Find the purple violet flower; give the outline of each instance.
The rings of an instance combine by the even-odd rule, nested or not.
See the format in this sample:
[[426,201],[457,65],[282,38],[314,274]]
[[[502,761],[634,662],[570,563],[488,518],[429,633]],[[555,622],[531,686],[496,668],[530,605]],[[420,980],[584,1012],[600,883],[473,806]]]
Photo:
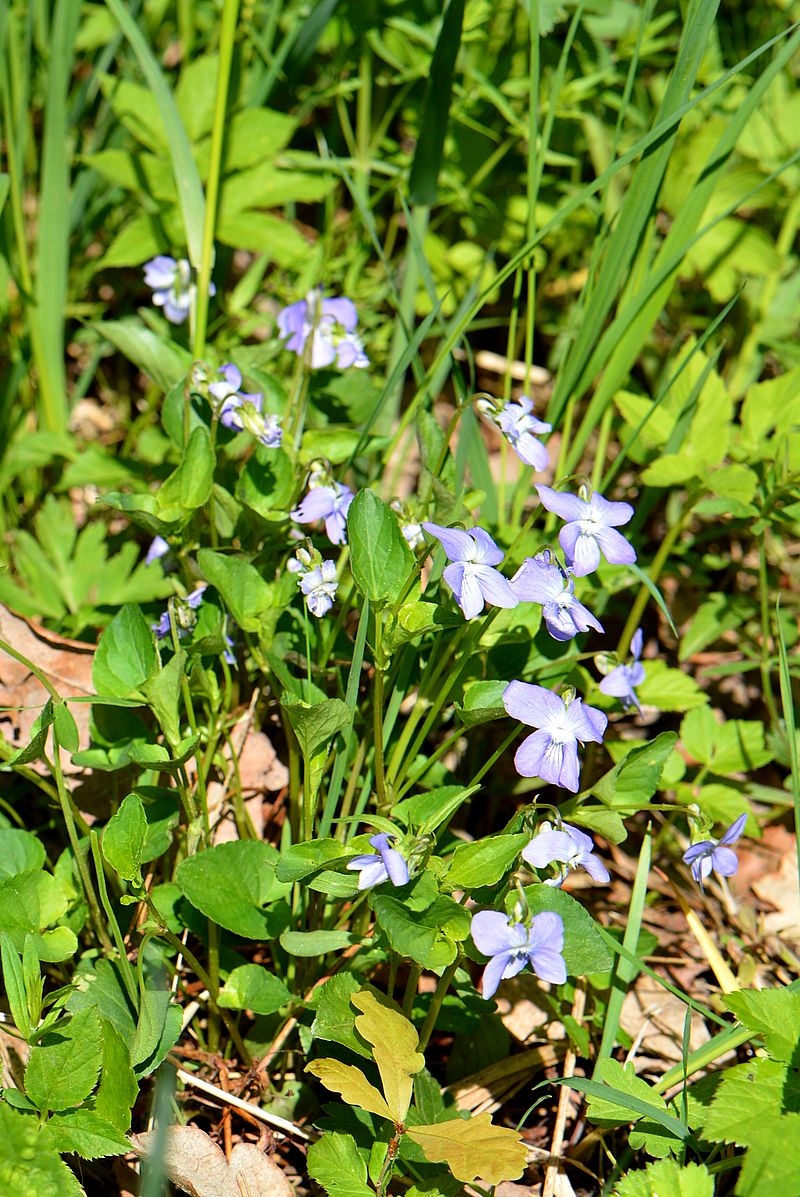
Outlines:
[[547,911],[534,916],[529,927],[519,922],[513,923],[501,912],[486,910],[473,915],[471,925],[472,938],[479,951],[490,957],[482,977],[482,992],[485,999],[492,998],[501,980],[515,976],[529,964],[534,972],[540,979],[556,984],[565,983],[567,974],[563,957],[564,927],[562,918],[557,914]]
[[227,363],[217,372],[222,378],[209,384],[209,393],[217,403],[220,422],[227,428],[236,431],[247,430],[268,448],[278,448],[281,444],[283,431],[277,416],[263,414],[263,393],[246,393],[242,391],[242,374],[233,363]]
[[515,402],[509,402],[493,416],[495,422],[501,430],[521,461],[539,471],[545,470],[549,465],[549,456],[547,448],[537,439],[538,435],[552,431],[552,425],[541,421],[533,415],[534,403],[528,396],[523,395]]
[[591,628],[603,634],[604,628],[593,615],[574,595],[574,582],[552,557],[550,551],[545,549],[524,561],[522,565],[510,582],[511,589],[521,601],[532,601],[542,605],[545,624],[550,635],[558,641],[566,641]]
[[151,543],[148,549],[145,559],[144,564],[148,566],[165,556],[171,550],[168,543],[162,536],[156,536]]
[[307,606],[313,615],[319,618],[325,615],[332,608],[338,585],[336,565],[333,560],[327,559],[305,572],[300,573],[298,580],[301,591],[305,595]]
[[583,868],[598,884],[610,882],[610,874],[604,865],[594,854],[594,842],[588,834],[566,823],[562,823],[558,829],[552,829],[548,823],[544,823],[539,831],[521,853],[522,857],[532,868],[543,869],[554,863],[560,864],[559,876],[546,880],[544,884],[557,887],[561,886],[569,869]]
[[443,571],[443,578],[451,590],[466,619],[472,619],[481,613],[486,603],[507,608],[518,606],[518,599],[507,580],[495,567],[501,563],[504,555],[486,531],[476,526],[468,531],[440,526],[431,522],[422,522],[424,530],[439,540],[451,562]]
[[586,576],[598,568],[602,554],[610,564],[631,564],[636,561],[636,553],[628,541],[616,530],[617,526],[627,524],[635,512],[629,503],[608,501],[594,491],[589,498],[559,492],[548,486],[538,485],[536,488],[543,506],[568,522],[559,532],[559,540],[574,574],[579,577]]
[[600,681],[599,686],[600,691],[607,695],[619,698],[627,706],[634,706],[637,711],[641,711],[639,700],[634,688],[645,680],[645,671],[640,659],[643,642],[643,632],[639,628],[634,634],[631,641],[632,660],[630,664],[622,664],[614,668]]
[[720,838],[700,841],[691,845],[683,855],[683,861],[691,866],[692,878],[702,886],[713,870],[723,877],[733,876],[738,871],[738,860],[736,854],[729,845],[735,843],[741,835],[747,820],[746,812],[741,814]]
[[[196,285],[192,280],[192,270],[189,260],[182,258],[177,260],[167,255],[158,255],[144,264],[144,282],[154,291],[153,298],[154,305],[162,308],[167,319],[176,325],[184,322],[188,316],[196,293]],[[209,286],[209,294],[213,296],[217,290],[212,282]]]
[[512,680],[503,693],[504,707],[510,716],[539,729],[523,741],[515,754],[515,767],[522,777],[537,777],[578,793],[580,770],[577,746],[587,741],[601,742],[608,722],[605,713],[586,705],[577,697],[568,702],[552,691],[540,686]]
[[332,544],[346,544],[346,515],[354,496],[353,491],[344,484],[334,482],[330,485],[312,486],[296,509],[291,512],[291,518],[303,524],[324,520],[327,536]]
[[282,309],[277,316],[279,335],[286,343],[287,348],[300,356],[304,355],[309,336],[312,340],[310,365],[314,370],[335,364],[342,370],[350,367],[365,368],[370,364],[356,331],[358,320],[355,304],[347,298],[323,298],[321,288],[310,290],[304,299]]
[[380,833],[370,837],[369,843],[377,850],[377,855],[360,855],[349,860],[346,867],[350,870],[359,871],[358,890],[364,890],[391,880],[392,884],[397,887],[405,885],[409,879],[408,865],[404,857],[397,849],[389,845],[396,837],[386,833]]

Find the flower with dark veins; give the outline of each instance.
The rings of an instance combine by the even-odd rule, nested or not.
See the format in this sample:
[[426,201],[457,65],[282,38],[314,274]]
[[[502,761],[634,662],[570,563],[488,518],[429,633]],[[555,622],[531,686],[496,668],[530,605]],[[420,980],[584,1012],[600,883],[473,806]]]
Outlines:
[[630,503],[610,502],[595,492],[588,495],[584,487],[579,495],[559,492],[548,486],[538,485],[536,489],[543,506],[567,521],[559,534],[559,540],[576,577],[586,576],[598,568],[602,554],[610,564],[633,564],[636,560],[636,551],[616,528],[629,522],[635,513]]
[[582,868],[598,883],[610,882],[610,873],[594,853],[594,843],[590,836],[577,828],[562,822],[556,830],[546,822],[521,853],[522,857],[532,868],[543,869],[554,863],[560,864],[559,876],[546,880],[545,884],[558,887],[562,884],[568,870]]
[[487,999],[494,995],[501,980],[514,977],[529,965],[540,979],[555,984],[565,983],[567,974],[563,956],[564,936],[564,922],[558,914],[546,911],[534,916],[529,926],[519,922],[511,922],[504,913],[488,910],[473,914],[471,925],[472,938],[479,951],[490,958],[483,973],[482,984],[483,997]]
[[741,814],[720,838],[700,841],[691,845],[683,855],[684,862],[691,866],[692,878],[702,886],[713,870],[722,877],[733,876],[738,870],[738,858],[730,846],[736,842],[741,835],[747,820],[747,812]]
[[443,570],[443,579],[450,588],[466,619],[476,618],[483,610],[485,603],[506,608],[517,607],[518,600],[508,581],[495,567],[501,563],[504,555],[486,531],[476,526],[468,531],[440,526],[431,522],[422,522],[423,529],[440,541],[451,564]]
[[515,766],[521,776],[538,778],[577,793],[579,788],[580,766],[577,746],[588,741],[601,743],[608,721],[603,712],[586,704],[579,698],[566,695],[566,699],[543,687],[512,680],[503,693],[504,707],[509,715],[537,729],[522,742],[515,755]]
[[520,600],[535,602],[541,605],[546,628],[552,637],[559,641],[565,641],[592,628],[603,634],[603,627],[590,611],[574,595],[574,582],[553,558],[549,550],[545,549],[526,559],[510,582],[510,587]]
[[292,519],[304,524],[324,520],[327,535],[332,544],[346,544],[346,518],[349,507],[354,497],[353,492],[348,486],[334,481],[331,485],[323,485],[311,486],[302,502],[290,513]]

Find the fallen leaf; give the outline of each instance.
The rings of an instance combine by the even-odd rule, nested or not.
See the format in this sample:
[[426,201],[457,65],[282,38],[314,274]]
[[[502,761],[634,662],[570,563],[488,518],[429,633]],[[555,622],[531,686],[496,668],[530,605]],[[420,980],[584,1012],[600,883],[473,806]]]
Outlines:
[[[200,1128],[189,1125],[170,1127],[163,1166],[170,1181],[190,1197],[294,1197],[292,1187],[278,1165],[255,1145],[240,1142],[235,1145],[228,1163],[221,1148]],[[148,1156],[156,1144],[157,1131],[131,1136],[134,1149],[139,1156]]]

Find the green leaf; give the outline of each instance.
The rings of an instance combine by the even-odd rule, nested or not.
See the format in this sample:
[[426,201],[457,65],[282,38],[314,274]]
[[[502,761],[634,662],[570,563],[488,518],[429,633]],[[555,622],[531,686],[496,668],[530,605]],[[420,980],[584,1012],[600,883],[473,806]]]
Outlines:
[[527,1157],[527,1148],[517,1131],[493,1125],[489,1113],[482,1113],[465,1120],[455,1119],[430,1125],[409,1126],[406,1132],[409,1138],[420,1146],[429,1162],[445,1162],[456,1179],[470,1185],[479,1178],[492,1185],[519,1178],[524,1170]]
[[445,786],[422,792],[400,802],[393,807],[392,813],[395,818],[406,826],[415,828],[422,835],[430,834],[448,821],[468,798],[480,789],[478,785],[470,787]]
[[97,1113],[123,1134],[129,1131],[131,1123],[131,1110],[138,1096],[139,1088],[131,1063],[127,1044],[112,1022],[104,1019],[102,1024],[103,1040],[103,1056],[100,1083],[95,1097],[94,1106]]
[[182,698],[182,684],[186,667],[187,655],[183,650],[176,651],[168,662],[153,673],[141,687],[141,691],[156,716],[170,746],[177,746],[181,738],[180,717]]
[[205,506],[211,496],[216,459],[211,444],[210,433],[203,425],[192,429],[178,467],[161,485],[156,493],[158,508],[162,519],[166,522],[184,522],[195,509]]
[[130,1151],[130,1143],[114,1124],[92,1109],[85,1108],[72,1112],[54,1114],[46,1124],[46,1141],[57,1151],[64,1153],[74,1153],[88,1160],[115,1155],[122,1155]]
[[356,1030],[372,1047],[373,1056],[378,1068],[387,1105],[395,1122],[404,1122],[411,1103],[413,1086],[412,1077],[425,1066],[424,1056],[418,1051],[419,1037],[413,1025],[388,998],[368,990],[363,990],[352,995],[351,1002],[361,1012],[355,1019]]
[[93,959],[89,956],[84,956],[74,974],[75,986],[67,999],[67,1009],[74,1013],[86,1009],[96,1009],[103,1019],[111,1023],[126,1043],[131,1043],[136,1029],[136,1013],[132,1008],[130,999],[122,979],[119,964],[106,958]]
[[642,808],[657,791],[665,764],[677,742],[677,732],[663,732],[658,735],[655,740],[634,748],[611,770],[596,783],[592,790],[595,796],[611,808],[622,808],[634,812]]
[[41,868],[45,861],[45,848],[39,839],[29,831],[16,828],[1,828],[0,833],[0,880],[26,871]]
[[349,932],[337,930],[304,932],[284,931],[280,936],[280,944],[290,955],[300,957],[308,957],[323,956],[330,952],[338,952],[344,948],[361,943],[360,937]]
[[725,995],[724,1000],[726,1005],[745,1027],[763,1037],[764,1043],[771,1057],[776,1060],[789,1062],[795,1067],[800,1067],[800,993],[783,988],[756,990],[743,990]]
[[236,498],[265,520],[281,520],[286,518],[286,511],[292,500],[295,485],[294,470],[291,459],[283,451],[259,446],[248,460],[236,486]]
[[409,194],[412,203],[429,207],[436,203],[439,173],[442,165],[456,61],[460,44],[465,4],[463,0],[449,0],[443,19],[429,67],[427,89],[420,121],[420,129],[409,178]]
[[74,717],[64,701],[54,704],[54,727],[60,745],[69,753],[76,753],[79,749],[79,733]]
[[359,1068],[334,1059],[321,1059],[313,1061],[305,1066],[305,1071],[317,1077],[325,1087],[339,1094],[347,1105],[354,1105],[380,1117],[392,1120],[392,1114],[386,1101],[379,1091],[370,1083]]
[[141,871],[142,854],[147,832],[147,821],[142,801],[136,793],[131,793],[124,798],[119,808],[109,821],[102,835],[102,848],[103,856],[120,877],[140,887],[143,882]]
[[663,1160],[649,1165],[644,1169],[630,1172],[618,1182],[613,1191],[613,1197],[714,1197],[714,1180],[703,1164],[687,1163],[680,1164],[674,1160]]
[[303,702],[291,693],[284,693],[281,698],[281,704],[286,711],[305,759],[309,760],[314,756],[339,732],[349,726],[352,720],[352,713],[346,703],[340,699],[325,699],[312,705]]
[[258,631],[266,614],[274,605],[273,590],[253,565],[247,560],[202,548],[198,554],[198,562],[205,579],[218,590],[238,625],[245,631]]
[[93,326],[100,336],[121,352],[126,358],[150,377],[157,386],[165,392],[184,380],[191,366],[191,355],[184,349],[147,328],[136,318],[127,318],[121,321],[98,323]]
[[187,858],[178,865],[175,880],[188,901],[210,919],[237,935],[256,940],[273,940],[287,924],[287,909],[284,904],[268,907],[286,893],[286,888],[275,880],[275,869],[278,853],[272,846],[260,841],[235,841],[221,844]]
[[0,1190],[12,1197],[86,1197],[84,1190],[73,1173],[63,1162],[50,1145],[46,1131],[35,1118],[11,1109],[5,1101],[0,1103]]
[[30,763],[39,759],[43,756],[49,729],[54,719],[54,706],[52,699],[48,699],[32,725],[30,731],[31,738],[29,744],[19,749],[9,757],[7,763],[10,765]]
[[[601,1127],[613,1127],[636,1121],[638,1129],[646,1126],[654,1132],[660,1131],[659,1139],[664,1139],[663,1130],[677,1151],[690,1133],[688,1127],[667,1112],[664,1100],[643,1080],[637,1077],[631,1064],[624,1066],[610,1057],[600,1061],[597,1071],[603,1083],[577,1078],[574,1088],[587,1096],[587,1116],[592,1123]],[[659,1141],[656,1145],[659,1156],[664,1153]],[[642,1141],[646,1143],[648,1136],[640,1131]]]
[[755,1058],[747,1062],[725,1069],[703,1120],[703,1139],[748,1146],[759,1141],[764,1126],[780,1116],[788,1107],[797,1110],[800,1097],[798,1074],[783,1063],[773,1060]]
[[274,1013],[291,1000],[292,995],[280,979],[270,973],[262,966],[254,964],[246,964],[232,970],[219,996],[219,1005],[226,1008],[242,1010],[252,1010],[254,1014],[266,1015]]
[[501,697],[509,683],[500,679],[491,681],[479,681],[472,683],[466,688],[463,703],[457,710],[459,717],[464,725],[469,727],[492,720],[508,717]]
[[660,711],[686,711],[703,706],[708,702],[708,696],[699,686],[694,678],[678,669],[669,668],[663,661],[645,661],[644,665],[646,677],[644,681],[636,688],[641,704],[656,706]]
[[750,611],[750,604],[726,593],[713,593],[700,605],[681,639],[679,651],[679,659],[684,662],[694,654],[719,641],[725,633],[739,627]]
[[92,675],[95,688],[98,693],[123,698],[138,694],[139,689],[156,668],[156,655],[151,628],[137,604],[127,604],[119,610],[101,636],[94,658]]
[[355,1033],[355,1013],[350,1000],[360,987],[359,981],[350,973],[338,973],[329,978],[315,993],[311,1000],[316,1010],[316,1016],[311,1029],[314,1038],[338,1043],[362,1057],[369,1058],[370,1054],[363,1042]]
[[77,940],[73,931],[65,926],[50,931],[45,930],[64,916],[67,910],[68,900],[63,888],[52,875],[36,868],[0,881],[0,931],[6,931],[17,951],[23,953],[27,936],[32,934],[39,959],[54,962],[66,959],[77,951]]
[[766,746],[763,724],[757,721],[734,720],[718,723],[710,709],[690,711],[682,721],[680,734],[684,748],[697,761],[716,773],[723,774],[742,771],[751,772],[772,759],[772,754]]
[[452,899],[442,896],[423,911],[412,911],[401,901],[387,895],[375,894],[370,900],[378,921],[394,951],[417,962],[425,968],[438,968],[452,963],[456,958],[457,944],[468,937],[470,924],[470,914]]
[[347,514],[348,539],[351,551],[351,568],[358,589],[374,603],[381,604],[396,598],[414,566],[414,557],[402,534],[396,513],[370,490],[361,490],[353,500]]
[[26,1040],[31,1038],[32,1027],[21,959],[7,932],[1,932],[0,937],[0,959],[2,963],[2,976],[7,999],[14,1023]]
[[467,890],[493,885],[501,879],[516,860],[521,850],[531,839],[526,833],[494,835],[471,843],[458,845],[444,880],[449,889]]
[[74,1014],[68,1023],[60,1024],[46,1033],[31,1050],[25,1073],[25,1091],[42,1112],[61,1111],[80,1105],[95,1087],[102,1063],[103,1050],[101,1022],[95,1010],[88,1009]]
[[584,907],[570,895],[559,889],[542,884],[525,888],[525,895],[531,913],[535,915],[544,911],[552,911],[560,915],[564,923],[565,938],[563,954],[568,974],[574,976],[606,972],[611,968],[611,959],[607,948],[595,926],[594,921]]
[[276,876],[279,881],[286,882],[301,880],[323,867],[329,862],[345,855],[346,850],[340,841],[329,838],[323,838],[291,845],[282,852],[276,867]]
[[367,1167],[351,1135],[338,1133],[327,1133],[310,1145],[307,1154],[307,1167],[309,1175],[327,1191],[330,1197],[374,1197],[374,1190],[367,1183]]

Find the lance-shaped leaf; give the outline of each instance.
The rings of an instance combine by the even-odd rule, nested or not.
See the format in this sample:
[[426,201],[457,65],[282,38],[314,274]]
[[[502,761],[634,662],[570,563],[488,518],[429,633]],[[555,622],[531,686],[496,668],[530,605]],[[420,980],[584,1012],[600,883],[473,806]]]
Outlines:
[[457,1180],[469,1184],[479,1178],[491,1184],[517,1179],[522,1175],[526,1163],[527,1149],[516,1130],[494,1126],[488,1113],[483,1113],[465,1120],[457,1119],[434,1124],[408,1127],[406,1134],[420,1146],[429,1162],[445,1162]]
[[326,1058],[313,1061],[306,1066],[306,1071],[317,1077],[327,1088],[339,1094],[348,1105],[355,1105],[366,1111],[394,1121],[392,1112],[383,1096],[367,1079],[360,1069],[331,1058]]
[[374,1058],[379,1070],[387,1104],[395,1122],[404,1122],[411,1102],[413,1086],[413,1076],[424,1067],[424,1056],[418,1051],[419,1041],[417,1031],[409,1020],[386,999],[368,990],[352,994],[351,1003],[362,1012],[355,1019],[356,1030],[372,1047]]

